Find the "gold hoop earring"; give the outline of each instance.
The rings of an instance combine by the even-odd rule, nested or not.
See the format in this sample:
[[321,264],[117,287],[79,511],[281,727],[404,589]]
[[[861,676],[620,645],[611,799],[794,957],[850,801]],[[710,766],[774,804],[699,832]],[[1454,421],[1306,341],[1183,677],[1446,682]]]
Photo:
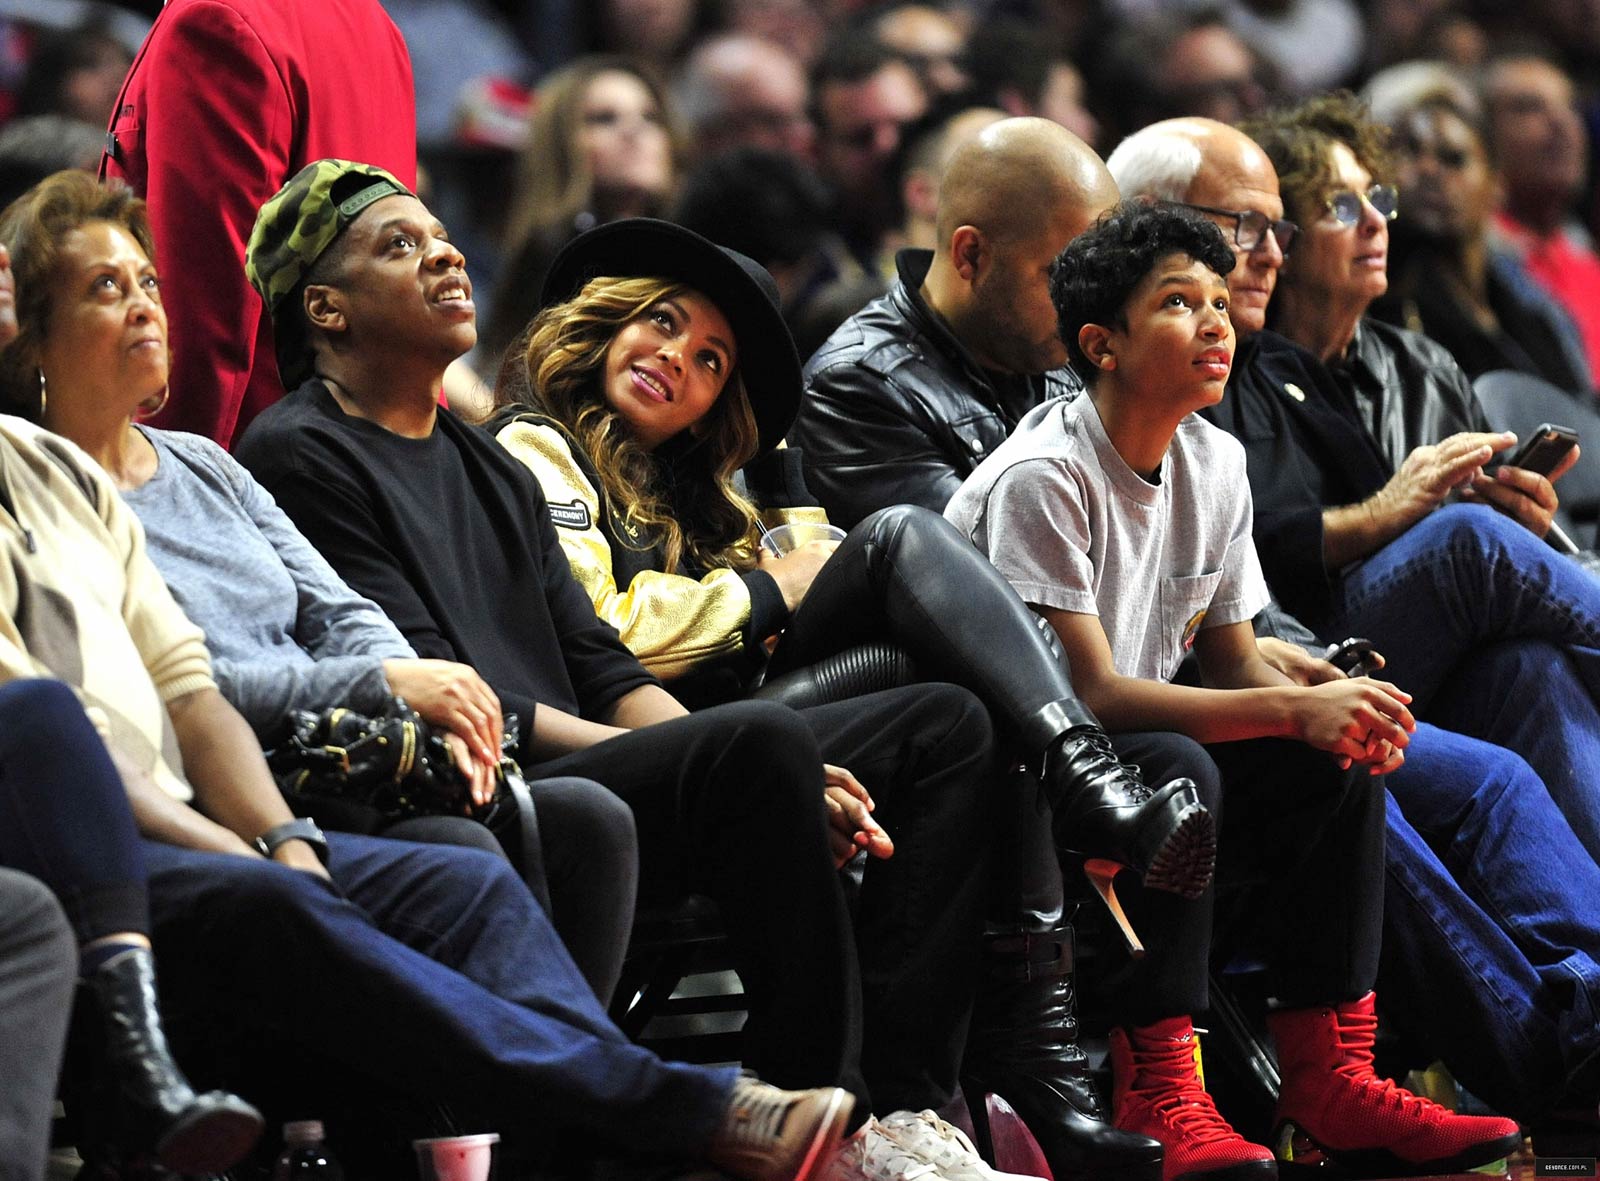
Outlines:
[[47,382],[41,366],[38,372],[39,378],[39,401],[38,420],[42,424],[44,420],[47,407]]
[[159,414],[165,408],[170,396],[170,384],[163,387],[157,402],[152,406],[141,403],[135,416],[138,421],[145,421]]

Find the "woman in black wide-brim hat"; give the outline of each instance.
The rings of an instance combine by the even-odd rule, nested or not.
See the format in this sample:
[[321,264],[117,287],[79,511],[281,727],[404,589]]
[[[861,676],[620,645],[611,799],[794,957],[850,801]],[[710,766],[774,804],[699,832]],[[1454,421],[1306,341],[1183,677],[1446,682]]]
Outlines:
[[[769,274],[753,261],[668,222],[632,218],[602,226],[574,240],[556,259],[543,286],[542,310],[507,354],[498,378],[491,430],[541,481],[569,561],[600,614],[653,672],[693,705],[757,691],[802,706],[881,688],[908,673],[959,684],[976,694],[1015,751],[1032,767],[1053,810],[1055,843],[1085,860],[1085,869],[1122,923],[1109,878],[1121,867],[1142,873],[1148,886],[1194,895],[1209,882],[1214,852],[1212,823],[1191,782],[1179,780],[1152,792],[1117,762],[1102,729],[1076,697],[1060,654],[1004,579],[940,516],[908,505],[884,510],[861,522],[842,542],[811,541],[777,558],[763,552],[758,541],[770,524],[826,521],[805,492],[798,453],[781,445],[802,398],[801,368]],[[1087,1155],[1100,1162],[1149,1157],[1150,1144],[1109,1143],[1095,1130]]]

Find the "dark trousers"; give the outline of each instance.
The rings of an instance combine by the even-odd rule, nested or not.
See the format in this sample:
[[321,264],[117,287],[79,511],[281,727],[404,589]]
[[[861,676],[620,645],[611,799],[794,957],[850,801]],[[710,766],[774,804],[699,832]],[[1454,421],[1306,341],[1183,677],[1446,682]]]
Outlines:
[[1251,950],[1266,954],[1278,1003],[1291,1008],[1353,1000],[1370,990],[1376,977],[1383,918],[1385,802],[1382,779],[1358,769],[1339,771],[1331,757],[1297,741],[1261,739],[1204,746],[1173,733],[1132,733],[1113,736],[1119,757],[1139,765],[1149,783],[1186,775],[1195,780],[1202,800],[1220,821],[1217,881],[1196,901],[1140,887],[1132,874],[1120,875],[1115,888],[1148,951],[1144,960],[1114,969],[1113,1023],[1138,1026],[1171,1016],[1200,1013],[1208,1007],[1207,968],[1213,949],[1213,912],[1218,888],[1240,900],[1241,931],[1248,930]]
[[[636,731],[538,766],[539,775],[578,775],[600,781],[632,806],[639,837],[642,902],[665,904],[694,891],[717,901],[734,946],[749,1003],[743,1060],[764,1078],[784,1086],[844,1085],[863,1099],[862,1111],[929,1105],[950,1098],[974,982],[989,841],[982,787],[995,762],[987,715],[970,695],[951,686],[915,686],[801,712],[765,702],[737,702]],[[893,859],[868,865],[855,932],[826,842],[821,764],[825,761],[850,768],[875,796],[878,817],[897,844]]]
[[332,832],[329,836],[331,883],[265,859],[197,852],[145,841],[156,952],[169,1033],[180,1043],[198,1041],[226,1058],[270,1052],[285,1061],[310,1056],[452,1107],[465,1125],[498,1129],[518,1154],[598,1141],[622,1149],[688,1158],[701,1154],[725,1107],[734,1071],[666,1063],[629,1041],[612,1025],[527,888],[505,860],[472,850]]
[[61,681],[16,680],[0,687],[0,864],[26,872],[47,884],[63,905],[80,946],[108,935],[126,932],[149,933],[142,850],[119,773],[73,692]]

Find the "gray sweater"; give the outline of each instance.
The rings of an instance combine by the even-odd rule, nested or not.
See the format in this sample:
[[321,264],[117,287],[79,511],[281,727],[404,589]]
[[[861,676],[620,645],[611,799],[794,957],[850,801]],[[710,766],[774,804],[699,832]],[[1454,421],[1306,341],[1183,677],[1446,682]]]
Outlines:
[[382,707],[390,692],[380,664],[386,658],[414,658],[413,650],[378,606],[350,589],[277,506],[270,494],[216,443],[198,435],[140,428],[156,449],[160,462],[154,478],[124,497],[144,524],[149,552],[186,615],[204,630],[219,689],[260,735],[270,735],[293,709],[321,710],[340,705],[367,712]]

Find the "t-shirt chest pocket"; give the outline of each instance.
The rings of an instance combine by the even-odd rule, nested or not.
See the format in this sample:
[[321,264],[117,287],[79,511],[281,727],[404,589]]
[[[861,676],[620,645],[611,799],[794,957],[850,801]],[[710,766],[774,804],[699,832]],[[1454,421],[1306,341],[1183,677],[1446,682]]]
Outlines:
[[1191,576],[1175,576],[1162,579],[1160,593],[1161,630],[1160,641],[1160,679],[1170,680],[1191,648],[1223,576],[1223,570]]

